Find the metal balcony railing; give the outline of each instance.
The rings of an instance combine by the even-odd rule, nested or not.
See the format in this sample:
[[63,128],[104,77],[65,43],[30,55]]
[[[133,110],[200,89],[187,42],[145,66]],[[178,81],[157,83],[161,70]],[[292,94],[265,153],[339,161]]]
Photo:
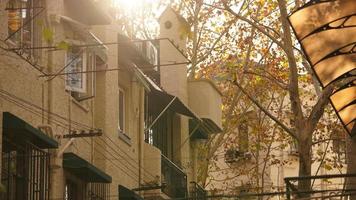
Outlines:
[[151,64],[151,65],[156,66],[158,65],[158,52],[157,48],[153,43],[153,41],[143,41],[141,42],[135,42],[134,45],[136,50],[145,60]]
[[162,190],[162,192],[169,196],[171,198],[186,198],[187,196],[187,176],[182,170],[166,157],[163,155],[161,155],[161,167],[162,181],[162,185],[166,185],[165,186]]
[[189,199],[194,200],[206,200],[207,198],[207,193],[205,189],[197,183],[195,182],[190,182],[191,186],[190,184],[191,198]]

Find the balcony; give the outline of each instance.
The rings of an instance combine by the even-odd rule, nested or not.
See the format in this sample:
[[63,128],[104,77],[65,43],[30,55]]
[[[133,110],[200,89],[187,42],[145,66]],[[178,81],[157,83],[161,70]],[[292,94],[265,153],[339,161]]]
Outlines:
[[118,48],[119,64],[124,65],[132,62],[136,64],[146,75],[152,76],[156,79],[159,74],[159,42],[145,40],[139,41],[141,40],[133,40],[122,34],[118,34],[118,41],[119,43]]
[[191,198],[189,199],[194,200],[206,200],[207,198],[207,193],[205,189],[197,183],[195,182],[190,182],[191,186],[191,190],[190,188],[191,194]]
[[[189,80],[188,85],[189,107],[203,120],[199,127],[192,136],[192,139],[207,139],[210,134],[214,134],[222,132],[222,124],[221,120],[222,116],[221,103],[221,93],[212,81],[205,79],[200,79],[198,80]],[[189,125],[190,131],[194,130],[198,123],[194,120],[190,120]]]
[[162,190],[163,194],[164,193],[171,198],[186,198],[187,196],[187,176],[182,170],[166,157],[163,155],[161,155],[161,166],[162,182],[165,186]]

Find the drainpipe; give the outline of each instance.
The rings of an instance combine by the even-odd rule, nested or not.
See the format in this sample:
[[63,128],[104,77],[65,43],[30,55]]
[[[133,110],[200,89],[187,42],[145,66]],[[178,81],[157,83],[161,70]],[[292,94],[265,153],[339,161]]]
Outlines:
[[[142,137],[144,133],[144,92],[144,88],[139,88],[139,113],[138,138],[138,152],[139,160],[138,158],[139,164],[138,162],[139,168],[139,174],[138,187],[141,187],[143,181],[142,176],[143,178],[142,171],[144,170],[142,170],[144,166],[143,165],[143,137]],[[142,195],[142,191],[140,191],[140,195]]]
[[[60,168],[55,168],[58,163],[57,150],[50,150],[51,157],[52,161],[51,160],[50,177],[50,181],[49,190],[50,198],[56,198],[60,197],[56,195],[62,194],[63,186],[57,182],[62,183],[60,179],[62,174],[61,173]],[[53,111],[53,80],[48,80],[50,81],[46,81],[43,85],[43,92],[42,97],[43,107],[45,107],[45,93],[47,94],[47,109],[48,111],[46,115],[47,117],[47,124],[50,125],[52,124],[52,118],[51,114]],[[47,54],[47,73],[52,75],[53,71],[53,51],[48,51]],[[51,25],[51,21],[48,16],[48,12],[45,13],[46,17],[45,24],[48,28],[53,28]],[[51,46],[53,45],[53,41],[47,41],[47,45]],[[42,113],[42,119],[43,123],[45,121],[44,117],[46,113]],[[47,91],[45,92],[45,84],[47,84]]]

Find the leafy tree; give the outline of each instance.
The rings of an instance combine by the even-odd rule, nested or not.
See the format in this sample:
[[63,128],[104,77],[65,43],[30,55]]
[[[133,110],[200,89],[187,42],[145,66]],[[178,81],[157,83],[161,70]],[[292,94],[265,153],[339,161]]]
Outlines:
[[[228,133],[234,130],[237,125],[226,119],[231,119],[243,95],[272,120],[286,133],[297,141],[299,152],[299,176],[310,176],[311,174],[313,138],[322,129],[320,120],[328,103],[328,98],[336,87],[342,86],[343,82],[337,82],[326,87],[322,92],[317,82],[309,73],[311,69],[302,52],[296,45],[296,41],[291,32],[287,19],[288,13],[291,9],[301,5],[302,1],[286,1],[282,0],[272,1],[261,0],[255,1],[229,0],[219,0],[208,3],[200,1],[184,1],[188,8],[194,8],[190,11],[182,12],[192,17],[193,36],[190,47],[192,60],[190,78],[196,77],[197,72],[225,80],[237,91],[228,93],[224,103],[225,107],[224,114],[225,120],[224,133]],[[267,107],[262,94],[256,94],[254,83],[262,79],[269,82],[264,89],[275,92],[280,95],[286,94],[288,98],[287,109],[283,115],[278,116]],[[209,149],[206,155],[208,160],[213,157],[215,151],[227,138],[223,135],[213,136],[207,144]],[[298,190],[309,190],[311,186],[311,180],[298,182]],[[204,184],[208,173],[207,161],[203,161],[201,179]],[[310,92],[304,88],[310,88],[314,85],[313,90]],[[272,98],[265,94],[265,98]]]

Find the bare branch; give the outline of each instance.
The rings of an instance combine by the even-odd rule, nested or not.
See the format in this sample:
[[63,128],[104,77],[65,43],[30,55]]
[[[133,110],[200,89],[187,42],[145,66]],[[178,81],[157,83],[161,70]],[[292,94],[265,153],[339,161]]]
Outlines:
[[251,71],[246,70],[242,73],[249,74],[251,74],[257,76],[263,77],[271,81],[282,89],[284,90],[288,90],[288,86],[284,83],[278,80],[272,76],[269,76],[261,74]]
[[197,60],[196,64],[197,64],[203,61],[209,56],[210,56],[211,53],[214,49],[218,42],[220,42],[221,38],[228,32],[230,28],[233,24],[234,22],[235,24],[236,20],[232,20],[227,23],[229,24],[223,31],[220,35],[214,42],[211,46],[206,54],[198,60]]
[[287,52],[285,46],[282,42],[278,40],[274,37],[260,25],[245,17],[240,15],[234,11],[224,2],[224,6],[225,10],[226,10],[233,15],[238,19],[239,19],[249,24],[253,27],[257,29],[257,30],[265,35],[269,38],[281,48],[286,52]]
[[237,81],[234,81],[234,83],[250,100],[251,101],[260,109],[277,124],[284,130],[292,136],[293,138],[298,139],[294,131],[293,131],[289,128],[282,122],[278,119],[261,105],[258,101],[254,98],[243,88],[241,86]]

